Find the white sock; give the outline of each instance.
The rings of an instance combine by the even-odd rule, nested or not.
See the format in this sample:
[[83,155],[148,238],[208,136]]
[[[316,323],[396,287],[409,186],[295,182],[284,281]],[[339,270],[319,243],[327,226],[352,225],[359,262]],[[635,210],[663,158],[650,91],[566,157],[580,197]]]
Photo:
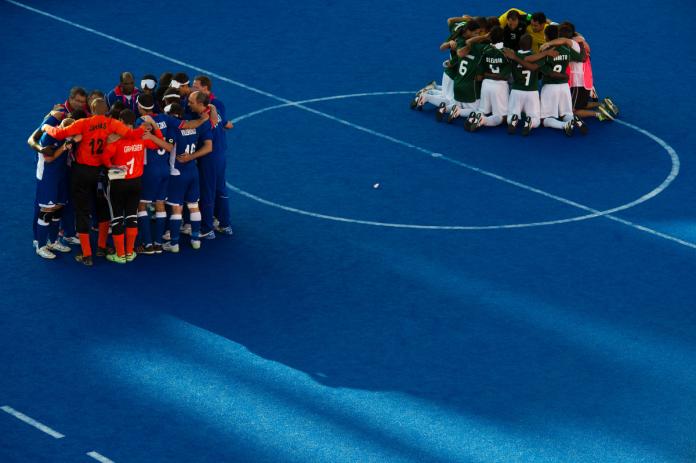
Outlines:
[[544,118],[543,123],[544,127],[548,127],[561,130],[565,128],[566,122],[553,118]]
[[482,122],[481,125],[486,126],[492,127],[497,126],[501,124],[503,120],[503,116],[494,115],[490,115],[492,116],[486,116],[481,118]]

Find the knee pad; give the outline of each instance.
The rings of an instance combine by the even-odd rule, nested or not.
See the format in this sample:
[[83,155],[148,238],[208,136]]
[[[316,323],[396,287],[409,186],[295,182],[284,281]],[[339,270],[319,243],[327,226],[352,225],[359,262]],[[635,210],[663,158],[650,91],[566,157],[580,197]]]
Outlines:
[[119,235],[124,234],[124,233],[123,216],[112,219],[110,223],[112,235]]
[[130,215],[126,217],[125,222],[125,227],[128,228],[137,228],[138,224],[136,215]]
[[193,202],[191,203],[187,203],[187,207],[189,210],[189,211],[193,208],[199,208],[199,206],[198,202]]
[[39,221],[44,223],[48,225],[49,224],[50,224],[53,219],[53,211],[39,211],[38,217]]

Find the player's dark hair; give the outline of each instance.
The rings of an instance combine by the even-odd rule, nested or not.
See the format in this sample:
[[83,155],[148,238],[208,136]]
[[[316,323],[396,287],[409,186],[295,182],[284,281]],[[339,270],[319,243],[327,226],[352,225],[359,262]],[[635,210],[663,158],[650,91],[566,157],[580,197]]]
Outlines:
[[556,25],[548,25],[545,29],[545,36],[547,41],[550,41],[558,38],[559,36],[559,27]]
[[162,101],[170,100],[170,98],[165,99],[165,97],[167,97],[171,95],[175,95],[180,98],[180,94],[178,89],[177,88],[169,87],[171,88],[166,89],[163,94]]
[[137,99],[137,103],[144,108],[148,109],[152,109],[154,105],[154,97],[150,94],[142,94],[142,93],[138,95]]
[[210,92],[212,89],[212,83],[211,79],[207,76],[203,75],[199,75],[194,78],[194,82],[196,80],[198,80],[202,86],[205,86]]
[[204,93],[200,91],[198,91],[194,93],[194,98],[197,103],[207,106],[210,104],[210,100],[208,96]]
[[532,39],[531,35],[527,34],[523,34],[525,35],[522,35],[519,41],[519,49],[522,50],[531,50],[532,44]]
[[545,13],[541,12],[537,12],[532,15],[531,20],[536,22],[540,24],[542,24],[546,23],[547,19]]
[[76,109],[69,113],[68,116],[69,117],[75,120],[77,120],[82,119],[87,117],[87,113],[85,111],[78,109]]
[[182,106],[178,103],[172,103],[169,110],[169,114],[174,115],[180,118],[182,118],[184,114],[184,111]]
[[85,89],[81,87],[75,87],[71,88],[69,95],[70,98],[74,98],[76,96],[82,96],[87,97],[87,93]]
[[121,111],[126,108],[122,101],[115,101],[113,105],[111,107],[107,115],[111,118],[114,119],[118,119],[119,116]]
[[189,78],[187,74],[183,72],[179,72],[175,74],[174,75],[172,79],[172,80],[177,81],[177,82],[182,84],[186,82],[189,82]]
[[576,29],[574,24],[568,21],[565,21],[559,25],[562,27],[566,26],[569,27],[572,31],[572,36],[575,36],[576,34]]
[[500,22],[498,17],[494,16],[491,16],[486,19],[487,23],[487,28],[490,32],[494,27],[500,27]]
[[519,19],[520,17],[520,15],[518,11],[516,10],[513,10],[509,11],[506,17],[508,20],[513,19]]
[[160,76],[158,82],[159,83],[159,87],[163,87],[165,88],[169,87],[169,85],[173,77],[173,73],[168,71],[164,71]]
[[105,100],[101,99],[97,99],[93,101],[90,109],[93,114],[99,115],[103,115],[107,114],[108,108],[108,106]]
[[157,79],[155,75],[151,74],[147,74],[143,76],[141,80],[152,80],[156,82],[154,83],[157,83]]
[[559,36],[561,37],[570,39],[574,37],[574,30],[572,26],[564,23],[564,24],[560,25],[559,30]]
[[129,125],[134,125],[136,120],[136,116],[134,112],[132,110],[128,109],[123,109],[119,114],[119,120],[121,120],[124,124]]
[[484,17],[478,16],[480,17],[476,17],[473,21],[474,21],[479,24],[479,28],[487,31],[488,29],[488,23],[486,18]]
[[127,71],[125,71],[120,74],[119,80],[121,83],[125,81],[123,80],[128,77],[129,77],[134,80],[134,77],[132,73]]
[[94,97],[99,98],[104,98],[105,94],[101,90],[95,89],[91,91],[90,91],[88,95],[88,99],[93,99]]
[[505,37],[503,29],[499,26],[496,26],[492,27],[489,34],[490,34],[490,39],[491,43],[496,44],[504,41],[504,37]]
[[467,31],[472,32],[478,31],[481,27],[479,23],[476,21],[469,21],[463,29]]

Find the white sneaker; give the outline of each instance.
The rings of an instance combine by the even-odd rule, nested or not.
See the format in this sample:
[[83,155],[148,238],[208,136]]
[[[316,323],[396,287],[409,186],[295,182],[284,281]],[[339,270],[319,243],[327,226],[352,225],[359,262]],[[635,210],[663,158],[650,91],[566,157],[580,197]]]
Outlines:
[[71,248],[57,240],[56,242],[50,243],[47,244],[47,248],[52,251],[56,251],[64,253],[68,253],[71,252]]
[[171,239],[170,232],[168,229],[163,235],[162,237],[163,241],[169,241]]
[[190,236],[192,232],[191,231],[191,224],[190,223],[182,224],[182,225],[180,229],[180,233],[184,235],[188,235]]
[[68,237],[62,236],[61,240],[63,244],[74,245],[79,245],[80,241],[78,237],[74,236]]
[[167,242],[162,245],[162,249],[165,251],[174,253],[178,253],[179,251],[179,244],[176,244],[172,245],[171,242]]
[[191,247],[196,250],[200,249],[201,245],[201,241],[199,240],[193,240],[193,239],[189,242],[191,243]]
[[55,259],[56,255],[50,250],[49,250],[48,246],[44,246],[36,249],[36,254],[43,258],[48,259]]

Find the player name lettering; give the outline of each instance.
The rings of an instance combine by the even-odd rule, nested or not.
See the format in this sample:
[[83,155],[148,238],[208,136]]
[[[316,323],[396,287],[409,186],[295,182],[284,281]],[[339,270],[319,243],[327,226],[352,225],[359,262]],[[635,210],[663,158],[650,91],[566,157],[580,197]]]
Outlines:
[[127,153],[135,151],[139,151],[143,150],[143,145],[141,144],[133,144],[135,145],[130,145],[124,146],[124,153]]
[[165,129],[167,127],[166,122],[162,121],[160,122],[158,122],[157,125],[159,129]]
[[196,129],[182,129],[181,131],[181,135],[185,136],[194,135],[196,134]]
[[568,55],[560,55],[558,56],[553,58],[553,61],[568,61],[570,60]]
[[500,58],[486,57],[486,62],[492,64],[502,64],[503,62],[503,58]]
[[102,129],[100,130],[106,130],[107,128],[106,123],[97,123],[99,124],[91,125],[89,129],[91,131]]

